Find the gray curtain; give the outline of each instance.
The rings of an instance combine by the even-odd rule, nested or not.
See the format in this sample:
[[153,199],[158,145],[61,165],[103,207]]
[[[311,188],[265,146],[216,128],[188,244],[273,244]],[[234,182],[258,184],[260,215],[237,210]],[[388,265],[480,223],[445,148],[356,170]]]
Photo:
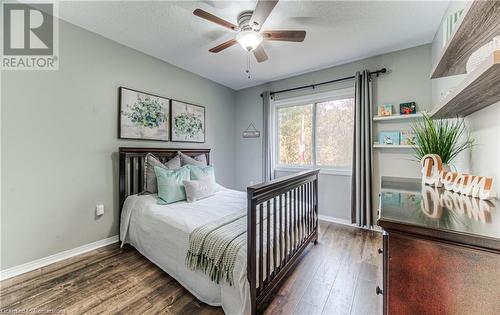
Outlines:
[[272,122],[273,116],[271,102],[271,96],[269,91],[265,91],[262,95],[263,105],[263,130],[262,134],[263,154],[263,159],[262,163],[263,167],[263,181],[266,182],[272,180],[274,177],[274,171],[273,142]]
[[354,141],[352,178],[351,201],[351,216],[352,222],[361,227],[371,228],[372,224],[372,128],[371,124],[372,118],[371,85],[369,70],[365,70],[362,72],[357,72],[355,76],[355,94]]

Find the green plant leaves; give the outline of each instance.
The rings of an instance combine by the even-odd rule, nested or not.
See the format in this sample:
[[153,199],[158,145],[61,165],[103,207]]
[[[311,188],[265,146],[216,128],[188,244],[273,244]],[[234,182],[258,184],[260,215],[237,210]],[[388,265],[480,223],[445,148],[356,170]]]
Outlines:
[[[463,118],[440,120],[434,120],[429,116],[424,114],[423,118],[411,125],[417,141],[417,145],[413,146],[415,153],[415,157],[419,160],[427,154],[438,154],[441,158],[443,163],[449,163],[461,152],[474,146],[474,141],[470,136]],[[465,139],[461,141],[462,137]]]

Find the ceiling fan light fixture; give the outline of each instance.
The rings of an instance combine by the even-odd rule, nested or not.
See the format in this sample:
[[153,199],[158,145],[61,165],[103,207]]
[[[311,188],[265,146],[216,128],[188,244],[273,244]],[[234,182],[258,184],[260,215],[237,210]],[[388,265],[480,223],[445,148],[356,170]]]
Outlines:
[[236,37],[236,41],[247,51],[252,51],[259,46],[260,43],[262,42],[263,38],[261,34],[255,31],[251,30],[245,30],[239,32]]

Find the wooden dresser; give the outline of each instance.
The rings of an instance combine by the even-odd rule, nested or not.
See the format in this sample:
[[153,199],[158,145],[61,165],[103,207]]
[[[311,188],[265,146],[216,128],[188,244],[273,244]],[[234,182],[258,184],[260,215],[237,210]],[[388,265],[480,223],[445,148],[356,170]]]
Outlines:
[[383,177],[380,199],[378,225],[383,228],[384,233],[381,253],[383,257],[383,284],[377,288],[377,294],[383,294],[383,314],[481,314],[500,314],[500,204],[499,200],[485,201],[426,186],[422,186],[420,180]]

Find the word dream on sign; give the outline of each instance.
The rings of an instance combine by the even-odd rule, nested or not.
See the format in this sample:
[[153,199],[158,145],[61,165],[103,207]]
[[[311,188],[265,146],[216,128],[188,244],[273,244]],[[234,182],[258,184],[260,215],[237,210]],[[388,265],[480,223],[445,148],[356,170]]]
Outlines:
[[436,187],[442,187],[447,190],[456,192],[457,193],[478,198],[482,200],[488,200],[496,197],[496,192],[492,189],[493,181],[492,177],[477,176],[473,175],[456,173],[443,170],[442,161],[439,155],[433,154],[427,154],[421,159],[422,171],[422,183]]

